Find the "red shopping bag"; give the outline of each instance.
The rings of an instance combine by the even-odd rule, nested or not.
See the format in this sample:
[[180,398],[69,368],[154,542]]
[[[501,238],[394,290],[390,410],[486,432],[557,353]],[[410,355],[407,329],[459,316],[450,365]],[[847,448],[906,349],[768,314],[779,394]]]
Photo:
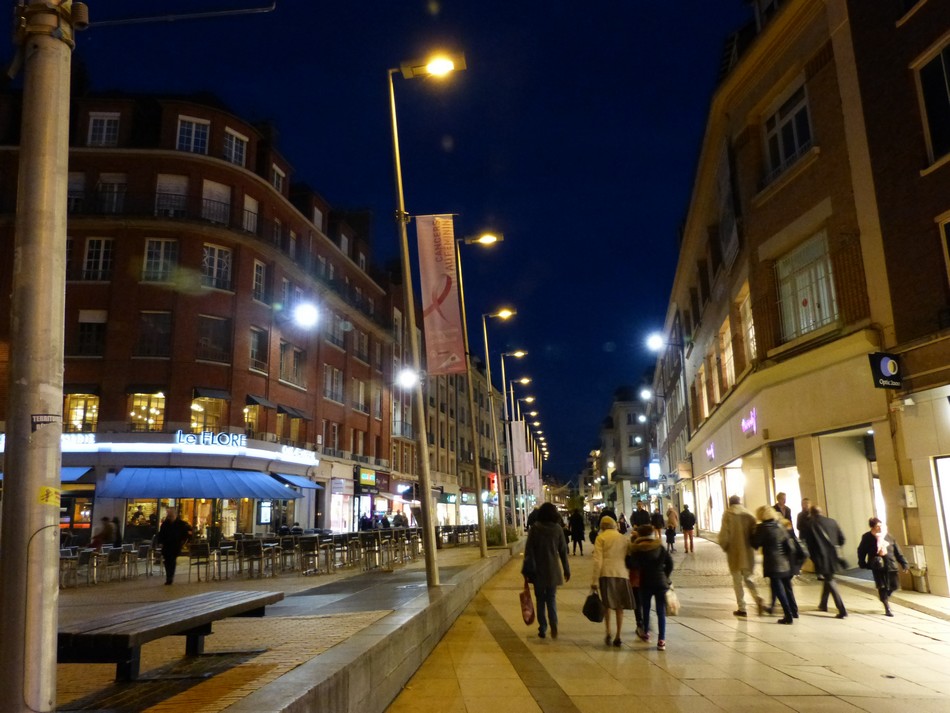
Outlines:
[[535,620],[535,612],[532,597],[527,582],[526,582],[523,590],[519,594],[522,614],[525,625],[531,625]]

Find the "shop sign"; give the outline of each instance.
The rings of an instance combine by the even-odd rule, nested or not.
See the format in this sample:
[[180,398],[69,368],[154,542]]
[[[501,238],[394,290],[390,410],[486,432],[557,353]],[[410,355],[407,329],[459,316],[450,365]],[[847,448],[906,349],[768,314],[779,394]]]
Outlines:
[[295,461],[296,462],[308,462],[315,465],[319,463],[318,459],[315,452],[290,446],[282,446],[281,453],[286,459]]
[[461,503],[468,505],[474,505],[476,502],[476,496],[474,493],[464,492],[461,495]]
[[444,493],[439,496],[439,502],[445,504],[456,504],[458,498],[457,494]]
[[176,432],[174,443],[179,444],[210,446],[219,446],[239,448],[247,448],[247,438],[246,434],[239,434],[219,432],[204,431],[198,434],[192,433],[186,433],[180,430]]
[[376,484],[381,492],[389,492],[390,483],[389,480],[389,473],[382,473],[377,471],[375,474],[376,478]]
[[740,426],[743,433],[748,436],[756,434],[757,430],[757,412],[755,408],[752,409],[747,416],[742,418],[740,422]]
[[372,487],[376,486],[376,471],[366,468],[358,467],[358,481],[361,486],[368,486]]
[[902,378],[900,366],[897,355],[886,353],[873,353],[869,355],[870,365],[874,382],[875,388],[894,389],[898,389],[902,388]]
[[341,479],[331,479],[331,494],[345,494],[345,481]]
[[715,447],[713,442],[710,442],[707,446],[705,450],[706,455],[709,461],[715,460]]

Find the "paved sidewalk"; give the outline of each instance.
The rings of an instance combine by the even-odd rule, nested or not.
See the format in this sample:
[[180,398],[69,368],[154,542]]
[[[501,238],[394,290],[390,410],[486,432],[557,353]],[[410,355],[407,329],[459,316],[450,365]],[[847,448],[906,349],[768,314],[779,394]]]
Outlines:
[[792,627],[776,625],[779,616],[736,618],[734,596],[723,552],[712,542],[698,540],[696,554],[675,553],[674,583],[684,608],[680,616],[668,619],[667,651],[656,650],[655,617],[653,640],[648,644],[636,639],[632,612],[627,612],[621,648],[604,646],[604,625],[589,622],[579,613],[590,586],[592,557],[571,557],[572,580],[558,591],[559,639],[538,639],[536,627],[522,624],[517,594],[523,588],[517,556],[485,585],[388,709],[392,713],[523,711],[602,713],[608,710],[704,713],[708,711],[760,711],[925,713],[950,710],[950,599],[909,592],[893,597],[895,618],[886,618],[870,583],[850,579],[841,592],[850,613],[844,621],[816,611],[821,585],[810,576],[794,585],[801,615]]

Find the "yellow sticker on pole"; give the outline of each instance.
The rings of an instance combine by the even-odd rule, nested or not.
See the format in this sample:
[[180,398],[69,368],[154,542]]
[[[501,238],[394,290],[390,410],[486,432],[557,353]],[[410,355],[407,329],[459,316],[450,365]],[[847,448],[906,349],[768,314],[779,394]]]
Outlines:
[[38,503],[42,505],[47,505],[59,508],[61,501],[61,490],[51,487],[44,486],[39,489]]

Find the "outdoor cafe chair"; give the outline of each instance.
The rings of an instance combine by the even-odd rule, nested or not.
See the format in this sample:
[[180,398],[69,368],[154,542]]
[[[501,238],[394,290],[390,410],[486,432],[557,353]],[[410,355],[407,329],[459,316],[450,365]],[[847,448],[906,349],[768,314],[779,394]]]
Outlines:
[[246,539],[242,541],[240,556],[240,568],[243,570],[246,566],[248,578],[255,576],[254,571],[255,562],[257,567],[257,577],[262,577],[264,568],[264,552],[262,540],[256,539]]
[[192,542],[189,547],[189,552],[188,556],[189,560],[188,581],[191,582],[191,572],[193,568],[197,569],[197,579],[201,582],[201,569],[204,568],[206,581],[211,579],[210,573],[212,562],[210,547],[209,542]]

